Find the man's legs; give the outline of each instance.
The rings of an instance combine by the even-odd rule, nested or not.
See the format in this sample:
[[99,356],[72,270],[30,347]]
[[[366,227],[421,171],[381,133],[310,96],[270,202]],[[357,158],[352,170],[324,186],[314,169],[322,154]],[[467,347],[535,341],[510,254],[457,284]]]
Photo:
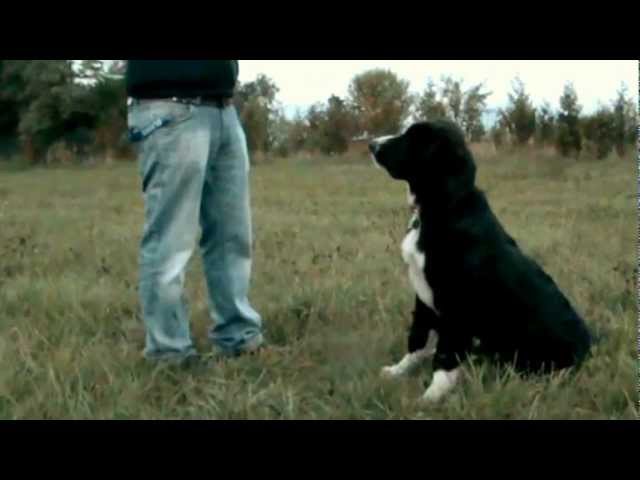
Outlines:
[[140,274],[139,291],[146,332],[145,358],[152,360],[172,360],[181,361],[196,354],[191,337],[187,308],[183,295],[185,269],[196,245],[199,224],[198,219],[207,160],[215,135],[201,109],[168,102],[154,102],[131,106],[129,124],[142,129],[156,118],[169,117],[173,120],[169,125],[154,132],[140,144],[140,156],[139,160],[145,207],[145,223],[140,249]]
[[212,121],[221,135],[219,143],[212,142],[206,173],[200,212],[202,231],[201,245],[210,300],[210,311],[214,325],[210,332],[210,340],[224,355],[235,355],[259,346],[263,342],[261,317],[251,306],[248,299],[252,262],[252,233],[249,182],[249,160],[245,136],[234,107],[228,107],[220,110],[207,108],[213,114]]

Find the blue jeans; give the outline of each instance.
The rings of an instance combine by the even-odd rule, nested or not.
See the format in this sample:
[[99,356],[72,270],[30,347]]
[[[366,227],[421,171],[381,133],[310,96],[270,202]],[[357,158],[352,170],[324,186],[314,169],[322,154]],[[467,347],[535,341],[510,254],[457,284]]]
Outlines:
[[145,211],[144,229],[140,247],[140,268],[139,291],[146,334],[145,358],[153,360],[181,360],[196,354],[191,335],[184,289],[185,269],[195,250],[201,229],[200,244],[209,296],[209,311],[213,324],[209,336],[212,343],[224,354],[234,355],[242,352],[245,346],[262,342],[262,319],[249,303],[248,296],[251,272],[252,236],[249,185],[249,161],[245,135],[234,106],[220,108],[184,104],[159,100],[135,103],[129,107],[128,123],[130,128],[143,129],[158,119],[169,118],[170,123],[156,130],[137,144]]

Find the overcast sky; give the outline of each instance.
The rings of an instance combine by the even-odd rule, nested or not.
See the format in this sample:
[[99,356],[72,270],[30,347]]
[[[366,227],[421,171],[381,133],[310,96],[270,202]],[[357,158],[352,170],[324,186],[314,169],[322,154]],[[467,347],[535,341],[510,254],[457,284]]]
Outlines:
[[527,91],[537,106],[546,100],[556,109],[566,82],[573,82],[585,113],[589,113],[598,107],[598,102],[610,103],[623,81],[637,104],[638,94],[638,60],[620,61],[481,61],[373,60],[240,60],[240,82],[246,82],[255,79],[258,74],[262,73],[273,79],[280,89],[278,97],[289,113],[296,108],[305,108],[316,102],[325,102],[331,95],[346,96],[349,83],[355,75],[372,68],[383,68],[391,70],[400,77],[409,81],[411,90],[418,93],[423,90],[428,77],[432,77],[438,84],[442,75],[449,75],[463,80],[463,87],[484,82],[488,90],[493,92],[488,101],[489,108],[504,107],[513,80],[517,75],[523,80]]

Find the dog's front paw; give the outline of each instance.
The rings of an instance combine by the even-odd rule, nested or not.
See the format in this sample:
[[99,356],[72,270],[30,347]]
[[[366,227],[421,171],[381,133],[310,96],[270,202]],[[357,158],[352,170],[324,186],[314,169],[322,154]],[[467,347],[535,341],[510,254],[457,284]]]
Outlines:
[[441,401],[444,396],[444,394],[433,389],[428,389],[418,401],[419,404],[425,406],[430,406],[435,404]]
[[425,358],[424,351],[410,353],[405,355],[402,360],[395,365],[384,367],[381,372],[381,377],[388,379],[396,379],[407,375],[414,371]]
[[395,366],[386,366],[381,369],[380,373],[380,377],[385,380],[394,380],[399,378],[402,376],[402,372],[394,365]]
[[434,377],[432,382],[420,400],[420,403],[426,405],[430,405],[438,402],[452,390],[458,381],[460,372],[459,368],[451,371],[438,370],[434,373]]

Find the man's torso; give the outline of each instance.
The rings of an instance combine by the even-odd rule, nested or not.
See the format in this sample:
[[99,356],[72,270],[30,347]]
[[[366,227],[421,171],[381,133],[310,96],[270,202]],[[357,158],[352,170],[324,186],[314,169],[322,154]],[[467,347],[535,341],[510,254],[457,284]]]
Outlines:
[[200,97],[209,98],[229,98],[233,96],[239,74],[238,61],[234,60],[129,60],[126,75],[127,92],[130,97],[139,99],[179,97],[188,98]]

